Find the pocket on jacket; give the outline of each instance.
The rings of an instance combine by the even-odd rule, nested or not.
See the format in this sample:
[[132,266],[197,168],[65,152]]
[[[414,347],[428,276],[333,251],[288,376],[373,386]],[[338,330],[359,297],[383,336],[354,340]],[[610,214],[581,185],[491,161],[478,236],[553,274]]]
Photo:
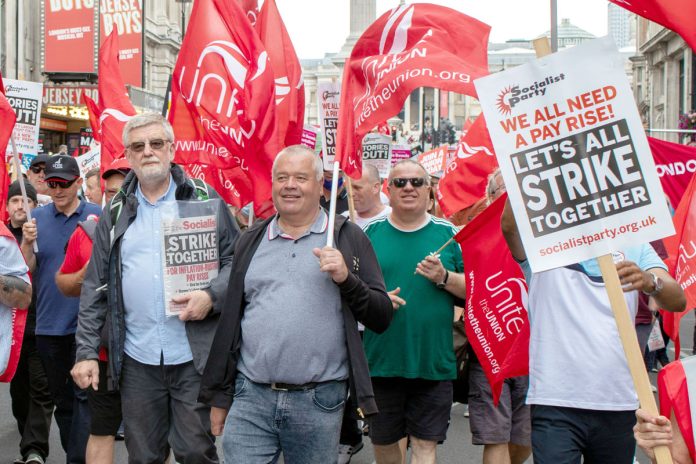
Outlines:
[[343,381],[339,381],[337,382],[328,382],[318,385],[312,392],[312,398],[315,405],[320,409],[326,412],[334,412],[338,410],[341,410],[345,403],[347,396],[347,382]]

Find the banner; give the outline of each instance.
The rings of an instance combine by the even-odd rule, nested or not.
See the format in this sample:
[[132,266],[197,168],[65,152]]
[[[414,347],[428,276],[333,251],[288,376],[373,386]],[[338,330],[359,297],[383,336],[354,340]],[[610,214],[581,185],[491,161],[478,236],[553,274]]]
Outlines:
[[[5,151],[7,146],[11,146],[10,140],[16,120],[16,115],[5,96],[5,90],[3,82],[0,74],[0,152]],[[0,223],[4,223],[7,219],[7,198],[10,181],[7,171],[7,164],[1,161],[0,166]]]
[[363,164],[372,164],[378,169],[380,178],[384,179],[388,177],[391,166],[392,151],[391,150],[391,136],[380,134],[371,133],[366,135],[363,140],[362,148],[363,160]]
[[[41,83],[2,78],[5,87],[7,100],[16,113],[16,123],[12,134],[14,138],[21,160],[26,156],[33,159],[38,153],[38,141],[40,126],[42,91],[43,91]],[[9,143],[5,152],[8,157],[12,155],[12,147]]]
[[412,155],[410,147],[406,145],[392,145],[392,166],[393,166],[400,161],[404,159],[409,159]]
[[696,3],[692,0],[608,0],[613,3],[649,20],[659,24],[678,33],[687,43],[694,50],[696,50],[696,28],[694,28],[693,20],[696,16]]
[[479,79],[475,83],[524,247],[533,272],[538,272],[603,255],[626,246],[633,246],[673,234],[674,230],[633,96],[625,75],[623,61],[609,37],[588,42],[515,68]]
[[448,146],[443,144],[442,146],[426,152],[419,154],[417,159],[420,164],[422,164],[425,169],[428,173],[430,175],[443,171],[445,167],[445,162],[448,151]]
[[116,29],[119,37],[119,66],[124,83],[137,87],[143,87],[143,25],[144,21],[143,12],[143,0],[131,0],[118,2],[100,1],[100,44]]
[[467,286],[466,307],[464,317],[467,337],[490,383],[496,406],[505,379],[528,374],[529,354],[529,328],[527,304],[527,287],[521,268],[511,255],[501,231],[500,220],[506,199],[505,194],[489,206],[454,237],[461,247],[466,266],[465,275]]
[[91,127],[84,127],[80,129],[80,138],[78,147],[80,156],[88,152],[94,142],[93,132]]
[[339,83],[331,82],[319,82],[317,85],[317,92],[318,112],[322,137],[322,147],[324,170],[328,171],[332,170],[336,152],[336,133],[338,125],[340,97],[341,88]]
[[651,137],[647,137],[663,190],[667,196],[673,209],[677,208],[689,182],[696,171],[696,147],[673,143]]
[[314,150],[317,145],[317,138],[318,134],[317,130],[314,126],[308,125],[304,125],[302,136],[300,143]]
[[64,0],[42,0],[41,9],[43,14],[42,29],[43,40],[42,59],[44,73],[85,73],[92,74],[96,73],[96,60],[97,36],[94,27],[96,23],[97,7],[97,0],[68,1]]
[[101,150],[99,144],[91,150],[81,155],[76,157],[81,177],[85,178],[86,173],[96,168],[100,168],[101,154]]
[[486,124],[484,116],[480,115],[470,127],[458,145],[455,157],[451,162],[447,163],[443,176],[440,180],[437,192],[438,202],[444,214],[449,217],[460,211],[470,207],[485,196],[485,189],[487,185],[488,176],[496,169],[498,165]]
[[209,287],[212,280],[219,274],[219,259],[217,229],[218,200],[185,202],[167,201],[161,203],[161,226],[163,267],[164,277],[163,282],[164,290],[165,312],[166,316],[177,316],[186,305],[174,303],[171,298]]
[[341,169],[351,177],[359,178],[362,158],[360,153],[362,138],[376,126],[401,111],[407,98],[418,87],[432,87],[475,96],[474,79],[488,74],[487,49],[490,27],[483,23],[458,11],[446,7],[423,3],[400,5],[384,14],[368,27],[355,44],[349,58],[345,63],[342,83],[337,153]]

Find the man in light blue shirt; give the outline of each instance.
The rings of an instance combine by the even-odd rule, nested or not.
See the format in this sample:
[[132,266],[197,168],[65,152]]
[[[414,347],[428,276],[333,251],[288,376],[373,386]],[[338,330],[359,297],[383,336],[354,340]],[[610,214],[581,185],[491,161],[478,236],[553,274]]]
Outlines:
[[[127,449],[130,463],[167,462],[170,447],[177,462],[218,463],[218,457],[210,427],[209,408],[197,401],[202,370],[205,365],[217,324],[229,275],[233,249],[238,230],[225,205],[210,187],[187,177],[179,166],[171,163],[174,155],[174,134],[168,122],[154,112],[132,117],[124,129],[124,144],[132,171],[125,179],[121,192],[112,199],[97,227],[91,259],[82,288],[77,338],[78,350],[73,376],[79,386],[97,388],[99,379],[98,353],[102,329],[108,317],[109,359],[108,375],[112,385],[120,387]],[[161,227],[165,202],[176,201],[196,202],[208,199],[217,203],[215,245],[220,273],[206,287],[181,294],[166,301],[164,287]],[[167,316],[165,308],[172,301],[183,307],[178,316]]]

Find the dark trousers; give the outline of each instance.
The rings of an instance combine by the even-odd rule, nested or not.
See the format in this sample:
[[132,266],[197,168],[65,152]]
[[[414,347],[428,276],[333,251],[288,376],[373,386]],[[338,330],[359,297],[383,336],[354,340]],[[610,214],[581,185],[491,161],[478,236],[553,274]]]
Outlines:
[[346,407],[344,409],[340,435],[340,444],[354,447],[361,443],[363,435],[362,431],[358,426],[358,421],[353,416],[355,413],[355,408],[353,405],[352,398],[349,398],[346,403]]
[[178,464],[212,464],[218,462],[214,438],[210,430],[210,408],[197,401],[201,377],[191,362],[178,365],[148,365],[140,363],[125,355],[121,377],[121,397],[126,446],[128,451],[130,464],[152,464],[166,462],[169,455],[170,445]]
[[75,361],[75,335],[59,336],[50,336],[36,335],[36,342],[48,379],[49,388],[55,405],[54,415],[60,431],[61,444],[66,453],[68,464],[81,464],[85,462],[85,456],[86,446],[89,435],[90,418],[87,402],[86,392],[75,385],[70,374],[71,369]]
[[21,438],[19,446],[21,455],[25,456],[32,451],[38,452],[45,458],[49,453],[49,435],[53,406],[47,377],[36,346],[36,340],[32,330],[27,330],[24,335],[20,358],[15,375],[10,384],[10,391],[12,406],[12,413],[16,420]]
[[634,411],[601,411],[552,406],[532,405],[531,409],[532,421],[532,437],[533,459],[535,464],[580,464],[581,460],[585,464],[632,464],[636,445],[632,429],[636,421]]

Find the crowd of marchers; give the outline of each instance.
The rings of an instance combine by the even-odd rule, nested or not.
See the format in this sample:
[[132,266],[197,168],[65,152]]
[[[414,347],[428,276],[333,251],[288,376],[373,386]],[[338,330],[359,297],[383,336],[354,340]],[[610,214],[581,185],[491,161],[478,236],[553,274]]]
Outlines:
[[[313,151],[301,145],[289,146],[276,155],[272,170],[272,198],[276,214],[248,225],[242,213],[231,210],[211,187],[188,177],[174,159],[174,133],[169,123],[156,113],[134,116],[124,127],[125,159],[81,177],[76,159],[64,154],[35,157],[27,173],[25,205],[19,180],[10,185],[7,203],[10,221],[0,231],[0,304],[4,308],[28,308],[20,359],[11,387],[12,408],[21,436],[18,463],[43,464],[48,456],[49,426],[55,417],[67,463],[113,463],[114,441],[123,436],[131,463],[197,463],[273,463],[282,455],[285,463],[347,463],[363,446],[363,434],[369,434],[377,464],[436,463],[437,445],[446,440],[458,368],[453,347],[453,322],[460,317],[467,291],[460,246],[453,240],[458,228],[437,214],[434,180],[418,162],[404,159],[391,168],[384,193],[378,169],[366,165],[350,196],[341,179],[333,179]],[[640,410],[596,259],[532,274],[509,202],[501,218],[502,233],[524,273],[529,290],[530,350],[529,376],[506,379],[498,405],[480,363],[471,352],[468,399],[473,445],[483,445],[483,463],[523,463],[533,454],[534,463],[633,463],[637,442],[651,454],[655,445],[668,445],[684,460],[683,437],[674,438],[669,419]],[[165,298],[162,234],[166,204],[204,201],[214,205],[218,272],[205,286]],[[652,246],[647,244],[615,252],[615,263],[628,305],[634,318],[641,298],[669,311],[683,311],[686,297]],[[506,191],[498,171],[490,177],[485,194],[492,203]],[[328,198],[333,182],[339,183],[335,218],[329,218]],[[166,310],[171,302],[182,308],[172,317]],[[352,198],[355,207],[352,219],[347,206]]]

